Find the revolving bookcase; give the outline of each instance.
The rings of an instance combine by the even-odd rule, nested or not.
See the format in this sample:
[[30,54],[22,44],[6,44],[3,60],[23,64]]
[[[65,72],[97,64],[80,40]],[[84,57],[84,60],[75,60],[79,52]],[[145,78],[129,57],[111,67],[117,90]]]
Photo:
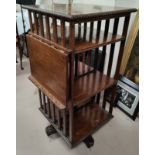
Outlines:
[[[31,72],[29,79],[35,84],[39,91],[40,106],[40,110],[50,123],[50,125],[46,129],[47,136],[56,132],[58,132],[71,148],[83,141],[89,147],[93,146],[94,141],[91,135],[98,129],[112,118],[113,103],[115,91],[116,82],[119,76],[119,71],[122,58],[131,13],[136,11],[136,9],[128,9],[113,7],[79,4],[65,5],[67,4],[52,4],[47,6],[43,5],[27,6],[23,5],[21,9],[27,9],[28,11],[30,26],[31,29],[27,36],[28,48]],[[112,68],[115,46],[116,42],[120,42],[119,51],[114,78],[110,76]],[[106,51],[107,45],[111,45],[108,65],[107,69],[107,73],[104,72]],[[121,35],[117,33],[120,23],[120,18],[124,19],[122,31]],[[109,108],[107,111],[106,104],[107,96],[110,104]],[[111,19],[113,23],[111,33],[109,29],[111,21]],[[104,91],[104,95],[100,92]]]

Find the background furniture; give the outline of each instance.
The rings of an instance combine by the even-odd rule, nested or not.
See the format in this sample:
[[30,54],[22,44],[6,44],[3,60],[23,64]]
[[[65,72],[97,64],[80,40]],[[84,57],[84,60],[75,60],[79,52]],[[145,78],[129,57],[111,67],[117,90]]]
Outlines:
[[[136,11],[136,9],[128,9],[112,7],[78,4],[69,5],[63,4],[52,4],[47,6],[43,5],[35,6],[21,6],[25,9],[28,9],[31,30],[27,36],[29,54],[30,58],[31,76],[28,78],[39,88],[40,107],[39,109],[52,125],[46,128],[47,135],[57,132],[60,134],[70,147],[74,147],[82,141],[84,141],[89,148],[93,145],[94,141],[91,135],[93,132],[106,123],[112,118],[113,103],[115,91],[116,81],[118,79],[121,62],[131,13]],[[120,42],[120,46],[116,68],[115,76],[112,78],[110,75],[112,67],[115,45],[116,42]],[[105,65],[105,58],[107,45],[111,45],[107,74],[103,73]],[[122,35],[117,35],[117,30],[119,26],[119,21],[120,17],[124,17],[124,25],[122,31]],[[106,106],[106,99],[111,94],[109,109]],[[110,22],[113,21],[113,26],[112,33],[109,32]],[[32,18],[34,18],[34,26],[32,23]],[[104,96],[100,93],[104,90]]]
[[[21,45],[21,41],[18,31],[17,21],[16,23],[16,47],[17,47],[19,52],[20,66],[21,70],[23,70],[24,69],[22,64],[23,50],[23,46]],[[16,58],[16,63],[18,63],[17,56]]]
[[16,0],[16,4],[19,4],[21,9],[19,10],[21,11],[17,11],[16,9],[16,17],[18,29],[18,33],[19,35],[23,35],[23,41],[22,39],[23,45],[23,54],[24,54],[28,57],[27,42],[25,34],[26,36],[26,34],[29,30],[30,29],[28,16],[27,11],[22,9],[21,6],[22,5],[35,5],[36,1],[37,0]]

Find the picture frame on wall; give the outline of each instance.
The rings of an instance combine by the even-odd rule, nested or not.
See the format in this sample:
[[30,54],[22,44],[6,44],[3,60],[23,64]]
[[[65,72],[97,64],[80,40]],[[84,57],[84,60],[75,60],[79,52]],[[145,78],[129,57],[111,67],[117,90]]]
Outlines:
[[116,106],[128,115],[131,119],[135,120],[137,116],[139,109],[139,86],[125,77],[124,76],[120,76],[120,77],[117,83],[116,90],[117,96],[115,102]]

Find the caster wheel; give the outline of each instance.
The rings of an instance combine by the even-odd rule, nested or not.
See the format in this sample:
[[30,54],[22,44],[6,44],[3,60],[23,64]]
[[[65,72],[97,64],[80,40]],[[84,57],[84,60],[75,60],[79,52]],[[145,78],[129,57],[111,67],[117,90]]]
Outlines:
[[94,140],[92,136],[88,136],[83,142],[84,142],[87,147],[87,148],[91,148],[94,144]]
[[47,126],[45,130],[46,134],[48,135],[46,136],[49,136],[56,133],[56,131],[53,127],[52,125],[48,126]]

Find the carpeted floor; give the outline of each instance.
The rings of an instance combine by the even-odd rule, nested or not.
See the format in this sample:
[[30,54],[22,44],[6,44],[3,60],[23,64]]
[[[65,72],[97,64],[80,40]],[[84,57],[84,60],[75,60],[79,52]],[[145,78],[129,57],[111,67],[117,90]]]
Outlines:
[[118,109],[115,108],[113,113],[114,117],[110,122],[101,128],[93,135],[95,142],[94,146],[90,149],[87,148],[84,143],[79,144],[76,148],[70,149],[68,146],[59,135],[55,135],[47,137],[45,133],[45,127],[50,124],[38,110],[39,104],[38,92],[36,88],[28,79],[30,73],[29,68],[29,62],[27,58],[24,58],[23,62],[24,70],[22,71],[20,70],[19,63],[17,65],[17,86],[16,90],[17,96],[17,155],[139,155],[139,118],[134,122]]

